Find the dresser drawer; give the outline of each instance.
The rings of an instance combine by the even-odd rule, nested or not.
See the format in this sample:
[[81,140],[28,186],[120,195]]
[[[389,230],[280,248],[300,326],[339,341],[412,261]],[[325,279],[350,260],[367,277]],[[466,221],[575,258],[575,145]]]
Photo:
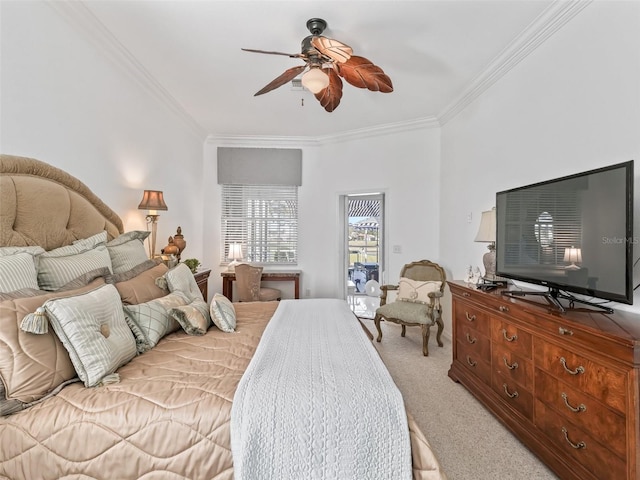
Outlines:
[[490,355],[486,355],[480,354],[474,346],[469,344],[465,341],[464,343],[458,340],[457,359],[463,366],[488,385],[491,385],[491,378]]
[[509,406],[519,412],[532,422],[533,419],[533,403],[534,401],[533,394],[522,386],[514,382],[509,378],[500,374],[494,370],[492,377],[492,387],[505,401]]
[[535,378],[537,398],[555,409],[560,415],[579,427],[597,437],[599,441],[610,448],[622,458],[626,455],[626,420],[624,416],[615,412],[603,404],[559,381],[542,370],[536,369]]
[[474,329],[485,336],[490,337],[491,323],[490,316],[487,312],[476,307],[472,304],[464,302],[456,302],[454,309],[455,321],[458,327],[466,326]]
[[492,339],[494,344],[502,346],[509,349],[522,357],[532,359],[532,335],[518,327],[507,321],[502,320],[498,318],[493,318],[492,333]]
[[627,411],[626,401],[627,389],[626,374],[614,370],[557,345],[540,341],[535,341],[535,361],[537,366],[567,384],[594,397],[625,415]]
[[606,479],[626,479],[625,462],[605,446],[598,442],[593,437],[571,423],[540,401],[536,399],[535,406],[536,425],[550,440],[550,445],[553,450],[561,452],[567,457],[574,460],[581,465],[588,471],[592,473],[593,477],[579,476],[586,479],[590,478],[599,480]]
[[494,371],[511,381],[515,382],[530,390],[533,390],[533,366],[531,361],[517,355],[507,348],[500,345],[494,345],[492,351],[492,367]]
[[474,352],[474,357],[481,358],[487,362],[490,362],[491,356],[491,346],[490,339],[471,328],[466,325],[461,325],[456,331],[456,339],[462,344],[466,345],[469,352]]

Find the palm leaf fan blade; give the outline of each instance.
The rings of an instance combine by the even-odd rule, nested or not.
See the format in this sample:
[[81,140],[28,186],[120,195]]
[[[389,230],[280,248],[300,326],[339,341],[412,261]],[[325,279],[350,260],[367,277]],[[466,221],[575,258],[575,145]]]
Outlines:
[[320,36],[312,37],[311,43],[314,48],[323,55],[337,62],[344,63],[351,58],[353,51],[351,47],[331,38]]
[[287,83],[292,80],[302,72],[306,68],[306,64],[302,66],[299,66],[288,69],[283,73],[268,84],[256,93],[253,95],[256,96],[266,93],[275,89]]
[[323,108],[328,112],[332,112],[339,106],[343,91],[342,87],[343,87],[342,81],[333,68],[323,68],[322,70],[329,76],[329,85],[315,95]]
[[372,91],[379,91],[383,93],[389,93],[393,91],[393,86],[390,78],[384,72],[381,68],[375,65],[369,60],[363,57],[357,56],[352,56],[347,62],[340,64],[336,64],[336,68],[339,75],[343,77],[347,82],[356,87],[368,89]]

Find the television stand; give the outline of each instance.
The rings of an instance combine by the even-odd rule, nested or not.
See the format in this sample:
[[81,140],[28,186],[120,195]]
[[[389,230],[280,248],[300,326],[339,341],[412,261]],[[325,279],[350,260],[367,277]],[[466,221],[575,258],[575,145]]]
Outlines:
[[567,308],[563,306],[559,299],[565,299],[569,301],[569,307],[570,309],[574,308],[573,304],[578,303],[600,309],[604,310],[606,313],[613,314],[614,310],[611,308],[597,303],[584,300],[562,293],[557,288],[549,288],[549,290],[544,292],[538,291],[510,290],[504,290],[501,292],[503,296],[516,297],[520,297],[528,295],[542,296],[552,305],[557,307],[562,313],[566,312]]

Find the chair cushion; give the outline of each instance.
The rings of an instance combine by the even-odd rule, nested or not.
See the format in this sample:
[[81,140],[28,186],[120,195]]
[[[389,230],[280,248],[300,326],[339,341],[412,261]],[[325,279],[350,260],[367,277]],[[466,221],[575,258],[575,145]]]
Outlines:
[[277,300],[281,298],[281,291],[278,289],[262,287],[259,292],[259,301],[270,301]]
[[390,319],[399,320],[406,323],[431,324],[433,321],[429,315],[429,306],[425,304],[401,301],[396,301],[380,307],[376,310],[376,315],[380,315],[386,319]]

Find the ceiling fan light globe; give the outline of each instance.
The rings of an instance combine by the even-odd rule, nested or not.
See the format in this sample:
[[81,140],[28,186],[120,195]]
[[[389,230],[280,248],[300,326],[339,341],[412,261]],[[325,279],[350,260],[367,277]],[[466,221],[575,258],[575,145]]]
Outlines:
[[302,75],[301,82],[306,89],[315,94],[321,91],[329,85],[329,79],[328,75],[319,68],[312,68]]

